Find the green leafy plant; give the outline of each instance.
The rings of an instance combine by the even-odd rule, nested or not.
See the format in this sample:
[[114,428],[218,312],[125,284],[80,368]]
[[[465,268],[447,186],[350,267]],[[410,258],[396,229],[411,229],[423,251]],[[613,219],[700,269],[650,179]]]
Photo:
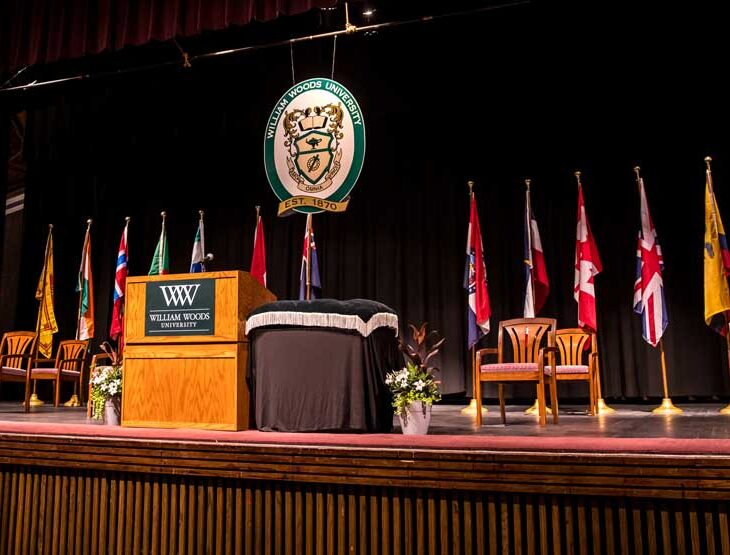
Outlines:
[[122,389],[122,378],[123,368],[121,359],[117,355],[115,351],[105,342],[100,346],[110,357],[111,365],[97,365],[91,369],[91,389],[92,417],[95,419],[103,419],[104,415],[104,407],[107,400],[113,399],[121,397]]
[[429,362],[438,352],[446,338],[439,339],[437,331],[427,332],[428,323],[424,323],[419,327],[409,324],[412,333],[413,343],[409,344],[400,340],[399,349],[408,359],[405,367],[387,374],[385,380],[393,396],[392,406],[396,409],[396,413],[407,418],[407,408],[415,401],[420,401],[425,412],[429,406],[441,399],[439,391],[439,381],[435,379],[434,372],[439,371],[435,366],[429,366]]

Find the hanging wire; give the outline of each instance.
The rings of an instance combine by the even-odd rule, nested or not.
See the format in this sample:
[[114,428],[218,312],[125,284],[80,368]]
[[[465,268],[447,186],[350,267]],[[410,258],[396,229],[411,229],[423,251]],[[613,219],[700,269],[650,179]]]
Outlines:
[[292,84],[294,85],[296,84],[294,62],[293,43],[290,42],[290,54],[291,64]]
[[331,80],[334,80],[335,62],[336,55],[337,35],[335,35],[333,39],[333,48],[332,59],[331,76]]

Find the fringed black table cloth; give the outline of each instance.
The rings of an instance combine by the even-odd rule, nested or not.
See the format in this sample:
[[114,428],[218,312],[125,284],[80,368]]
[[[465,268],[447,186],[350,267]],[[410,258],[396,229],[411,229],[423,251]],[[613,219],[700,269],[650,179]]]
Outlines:
[[397,348],[398,319],[394,311],[382,303],[361,299],[346,301],[323,299],[308,301],[279,301],[259,307],[248,316],[246,329],[250,342],[248,375],[256,428],[266,431],[305,432],[309,431],[376,432],[390,431],[392,424],[391,396],[383,380],[387,372],[403,366],[403,359]]

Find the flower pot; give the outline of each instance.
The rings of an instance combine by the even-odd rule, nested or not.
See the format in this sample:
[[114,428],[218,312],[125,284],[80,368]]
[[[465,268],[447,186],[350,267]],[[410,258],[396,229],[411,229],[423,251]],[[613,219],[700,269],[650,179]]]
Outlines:
[[105,424],[110,425],[120,425],[120,407],[121,401],[119,397],[114,397],[109,399],[105,403],[104,410]]
[[428,433],[432,406],[429,404],[424,405],[421,401],[414,401],[405,409],[405,415],[399,413],[399,417],[403,434],[416,435],[424,435]]

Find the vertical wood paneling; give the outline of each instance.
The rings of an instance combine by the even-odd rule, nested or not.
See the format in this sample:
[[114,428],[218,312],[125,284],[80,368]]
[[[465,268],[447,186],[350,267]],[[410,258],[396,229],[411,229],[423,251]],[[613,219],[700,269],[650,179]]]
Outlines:
[[202,478],[189,476],[160,477],[122,473],[77,472],[6,467],[0,468],[0,553],[286,553],[407,554],[546,553],[730,553],[727,503],[711,501],[661,500],[560,495],[506,494],[360,486],[291,484]]

